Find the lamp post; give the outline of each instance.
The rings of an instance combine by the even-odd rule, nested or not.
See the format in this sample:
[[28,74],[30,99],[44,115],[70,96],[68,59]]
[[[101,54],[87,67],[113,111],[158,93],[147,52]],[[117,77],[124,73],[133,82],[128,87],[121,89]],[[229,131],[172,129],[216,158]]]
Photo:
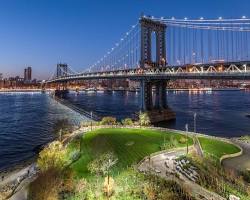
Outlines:
[[187,148],[187,152],[186,152],[188,156],[188,149],[189,151],[188,147],[189,149],[188,144],[188,124],[185,125],[186,133],[186,142]]
[[92,130],[92,123],[93,113],[92,110],[90,114],[91,116],[91,132]]
[[194,116],[194,131],[196,134],[196,121],[197,113],[195,111]]

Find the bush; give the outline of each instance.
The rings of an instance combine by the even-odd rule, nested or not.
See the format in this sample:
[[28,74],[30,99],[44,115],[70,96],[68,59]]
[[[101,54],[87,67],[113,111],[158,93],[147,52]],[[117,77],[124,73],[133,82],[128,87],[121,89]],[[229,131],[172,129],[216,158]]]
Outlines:
[[116,118],[112,117],[103,117],[100,123],[102,125],[116,125],[117,121],[116,122]]
[[181,144],[185,144],[187,142],[187,138],[182,136],[179,140],[180,145]]
[[133,124],[133,122],[131,118],[127,118],[123,120],[122,119],[122,124],[125,126],[132,126]]
[[140,113],[139,118],[139,122],[141,126],[149,126],[150,124],[150,119],[148,113]]
[[39,168],[43,171],[45,171],[51,168],[58,169],[63,169],[64,165],[67,163],[66,156],[66,152],[64,148],[63,147],[62,143],[58,141],[53,141],[55,142],[50,143],[47,148],[43,149],[39,154],[38,160],[37,163]]
[[242,171],[241,174],[241,176],[244,178],[242,179],[248,183],[250,183],[250,171],[245,170],[247,171]]
[[36,180],[31,183],[29,189],[29,198],[27,199],[34,200],[55,200],[59,199],[59,193],[61,190],[61,186],[63,181],[60,175],[60,172],[56,169],[52,169],[51,167],[51,169],[41,172],[37,178],[36,179]]

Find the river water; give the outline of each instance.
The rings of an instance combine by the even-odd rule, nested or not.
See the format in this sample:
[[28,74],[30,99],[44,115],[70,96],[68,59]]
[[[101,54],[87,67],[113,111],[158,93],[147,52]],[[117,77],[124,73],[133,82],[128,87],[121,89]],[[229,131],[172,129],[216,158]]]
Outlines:
[[85,120],[85,118],[65,107],[49,97],[48,95],[39,93],[0,93],[0,172],[7,169],[29,160],[35,157],[37,153],[37,148],[44,145],[53,140],[56,136],[53,132],[54,126],[58,121],[67,119],[73,124],[78,125],[81,121]]
[[[53,131],[54,124],[61,119],[69,119],[72,123],[77,124],[87,119],[51,99],[48,95],[39,93],[0,93],[0,171],[4,170],[35,157],[36,155],[36,148],[49,142],[55,138]],[[193,130],[194,121],[193,116],[196,111],[197,114],[196,122],[197,131],[203,133],[220,136],[229,137],[250,134],[250,118],[245,116],[250,113],[250,92],[242,91],[219,91],[209,92],[191,93],[187,91],[183,92],[178,92],[170,91],[167,93],[168,105],[177,113],[177,120],[166,123],[161,123],[161,126],[184,130],[185,124],[189,123],[189,130]],[[139,93],[133,92],[81,92],[78,96],[74,91],[68,95],[67,99],[73,104],[87,111],[92,111],[100,116],[115,116],[118,120],[128,117],[133,117],[135,112],[139,112]]]

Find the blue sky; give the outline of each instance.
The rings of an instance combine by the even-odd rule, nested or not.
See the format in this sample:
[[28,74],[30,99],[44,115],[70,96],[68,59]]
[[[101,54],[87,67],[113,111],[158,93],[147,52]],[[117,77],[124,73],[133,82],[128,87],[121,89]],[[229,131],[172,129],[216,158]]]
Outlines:
[[76,70],[80,71],[100,58],[107,50],[111,48],[130,27],[137,22],[141,12],[149,15],[182,18],[186,17],[191,18],[198,18],[202,16],[206,18],[217,18],[221,16],[225,18],[237,17],[238,18],[244,15],[250,17],[250,5],[249,0],[144,0],[0,0],[0,73],[3,72],[5,77],[12,75],[23,75],[23,69],[30,64],[33,68],[35,78],[44,79],[49,77],[55,69],[57,62],[66,62]]

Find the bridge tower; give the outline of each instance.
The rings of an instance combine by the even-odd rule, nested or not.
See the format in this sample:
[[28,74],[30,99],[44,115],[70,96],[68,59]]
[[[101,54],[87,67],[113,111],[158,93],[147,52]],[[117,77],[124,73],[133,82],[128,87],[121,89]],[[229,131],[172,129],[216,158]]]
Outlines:
[[[165,39],[166,32],[166,28],[167,28],[166,24],[160,22],[154,21],[149,18],[145,17],[140,18],[141,32],[141,53],[140,68],[144,68],[148,66],[155,67],[165,67],[167,62],[166,57],[166,37]],[[155,62],[152,61],[152,33],[156,33],[156,58]]]
[[[163,23],[155,21],[147,17],[143,17],[140,19],[141,31],[141,55],[140,66],[141,68],[160,67],[166,67],[167,62],[166,53],[166,30],[167,26]],[[147,112],[150,118],[151,122],[157,122],[171,120],[176,118],[175,113],[168,107],[167,102],[166,94],[167,80],[156,79],[152,79],[148,78],[148,79],[140,79],[141,103],[141,109],[143,112]],[[156,36],[156,59],[153,63],[152,58],[152,33],[155,32]],[[153,96],[153,94],[153,87],[155,92]]]
[[69,75],[68,74],[68,65],[64,63],[65,64],[59,63],[57,65],[56,76],[57,78],[65,76]]
[[[66,95],[68,92],[68,86],[67,88],[68,84],[67,81],[62,81],[64,82],[59,82],[56,86],[55,95],[58,96],[62,97]],[[68,65],[65,63],[61,64],[63,63],[58,63],[57,65],[56,74],[56,78],[59,78],[64,77],[68,75]]]

